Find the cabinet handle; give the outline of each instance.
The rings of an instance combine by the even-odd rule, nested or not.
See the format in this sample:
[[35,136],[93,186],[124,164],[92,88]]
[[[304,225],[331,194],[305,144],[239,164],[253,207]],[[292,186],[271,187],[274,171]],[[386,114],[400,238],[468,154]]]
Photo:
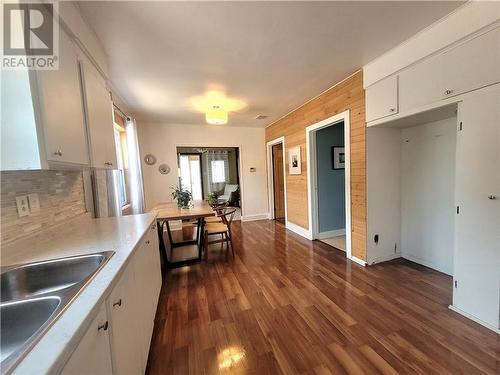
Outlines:
[[451,95],[454,91],[455,90],[448,89],[444,91],[444,94],[447,95]]
[[146,244],[150,244],[150,240],[146,240],[145,244],[146,242]]
[[497,199],[497,196],[493,195],[490,195],[489,194],[488,199],[493,200]]
[[107,166],[111,166],[114,164],[110,162],[108,162],[103,163]]
[[394,112],[397,110],[394,108],[390,108],[389,110],[390,112]]
[[102,330],[105,331],[109,328],[108,327],[109,324],[107,320],[105,323],[98,326],[98,331]]
[[156,225],[152,225],[151,228],[153,230],[157,229],[156,228]]
[[113,307],[118,306],[119,308],[122,304],[122,299],[120,298],[117,302],[113,303]]
[[58,156],[62,156],[62,151],[60,150],[56,150],[58,151],[54,152],[54,155]]

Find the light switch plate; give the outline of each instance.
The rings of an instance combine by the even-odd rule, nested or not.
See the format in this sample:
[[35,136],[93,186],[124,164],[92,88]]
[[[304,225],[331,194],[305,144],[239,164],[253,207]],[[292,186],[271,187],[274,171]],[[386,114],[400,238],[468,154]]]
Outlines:
[[20,196],[16,197],[16,202],[18,214],[19,217],[28,216],[30,213],[29,209],[28,196],[26,195],[22,195],[24,196]]
[[29,206],[30,212],[39,212],[40,210],[40,206],[39,197],[37,193],[33,193],[28,195]]

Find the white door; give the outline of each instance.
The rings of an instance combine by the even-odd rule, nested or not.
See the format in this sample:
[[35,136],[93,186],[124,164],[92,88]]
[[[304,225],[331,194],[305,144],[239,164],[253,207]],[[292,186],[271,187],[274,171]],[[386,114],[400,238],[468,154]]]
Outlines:
[[61,374],[66,375],[79,375],[83,374],[106,375],[112,374],[112,369],[108,330],[109,324],[106,312],[105,304],[102,304],[96,317],[90,325],[88,329],[63,369]]
[[453,306],[497,328],[499,323],[500,247],[500,89],[494,92],[483,93],[459,103],[459,119],[462,123],[462,130],[457,133],[457,144],[456,199],[459,210],[456,216],[456,242],[454,261],[454,278],[456,283],[453,296]]
[[137,299],[138,293],[144,292],[138,290],[135,284],[133,264],[129,264],[118,282],[108,298],[107,303],[111,326],[110,333],[110,337],[113,365],[113,372],[116,374],[138,374],[143,373],[141,351],[141,340],[136,340],[142,329],[140,326],[138,317],[140,309],[145,308],[137,304]]
[[79,74],[79,68],[75,46],[61,28],[59,49],[60,53],[59,69],[39,71],[36,72],[41,111],[45,132],[47,160],[56,162],[71,163],[88,165],[88,153],[83,114],[83,107]]
[[113,105],[104,80],[99,74],[96,69],[86,62],[82,62],[81,66],[85,97],[87,125],[90,141],[90,151],[92,166],[99,168],[107,168],[111,169],[116,168],[116,154],[114,137],[113,118]]

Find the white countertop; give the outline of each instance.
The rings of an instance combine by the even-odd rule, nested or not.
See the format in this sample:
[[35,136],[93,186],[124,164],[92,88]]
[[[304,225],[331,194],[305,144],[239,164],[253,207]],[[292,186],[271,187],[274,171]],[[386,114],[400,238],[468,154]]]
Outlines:
[[111,290],[119,275],[143,236],[155,220],[155,215],[150,213],[113,218],[92,219],[85,215],[31,237],[10,244],[1,248],[1,265],[5,266],[68,256],[93,253],[111,250],[116,252],[108,262],[70,305],[16,368],[13,373],[22,375],[35,374],[58,373],[62,368],[83,335],[96,314],[100,304]]

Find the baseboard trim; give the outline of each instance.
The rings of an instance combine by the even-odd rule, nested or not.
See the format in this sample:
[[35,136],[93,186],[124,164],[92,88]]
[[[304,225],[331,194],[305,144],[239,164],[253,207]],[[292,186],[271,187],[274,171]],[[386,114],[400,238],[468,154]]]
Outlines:
[[449,305],[448,308],[453,311],[485,327],[489,329],[498,334],[500,334],[500,329],[497,328],[466,312],[452,305]]
[[350,260],[364,267],[368,264],[363,260],[351,255],[351,256]]
[[260,220],[264,220],[269,219],[269,215],[268,213],[264,213],[262,214],[246,215],[241,217],[241,221],[244,222],[255,221]]
[[439,269],[433,264],[423,259],[416,257],[413,256],[409,254],[406,254],[402,252],[401,255],[402,258],[409,260],[413,262],[424,266],[434,270],[450,276],[454,276],[452,275],[454,274],[446,272],[443,270]]
[[372,265],[384,262],[390,261],[396,259],[401,258],[401,253],[394,253],[392,254],[388,254],[383,256],[377,257],[367,263],[371,264],[369,265]]
[[286,229],[288,229],[293,232],[307,239],[312,240],[312,235],[310,231],[309,230],[290,222],[291,221],[286,221]]
[[344,235],[346,234],[346,229],[344,228],[342,229],[340,229],[323,232],[318,233],[317,238],[317,239],[321,240],[322,239],[334,237]]

